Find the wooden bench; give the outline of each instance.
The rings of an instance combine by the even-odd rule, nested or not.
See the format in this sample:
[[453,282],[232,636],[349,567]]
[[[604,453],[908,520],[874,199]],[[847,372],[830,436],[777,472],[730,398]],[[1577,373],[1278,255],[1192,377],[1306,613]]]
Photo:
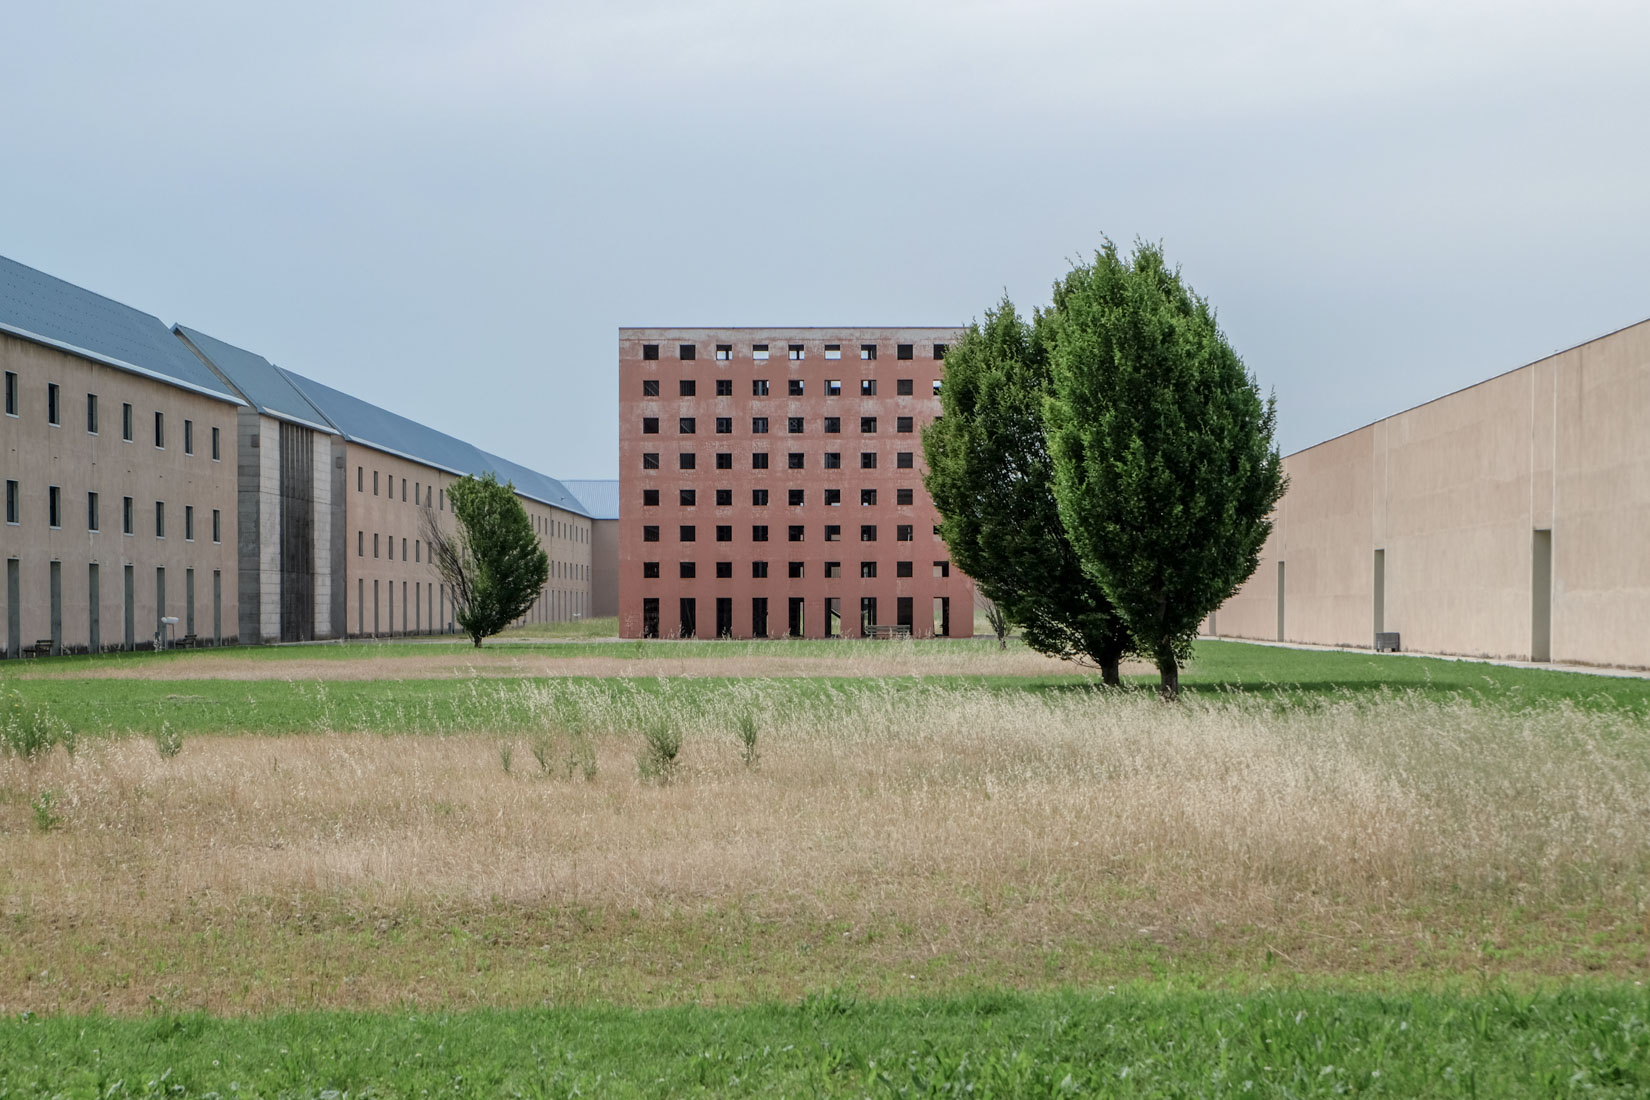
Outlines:
[[199,644],[195,634],[185,634],[181,640],[176,643],[178,648],[191,649],[197,648]]
[[49,638],[37,640],[32,646],[26,647],[23,651],[23,656],[28,657],[50,656],[53,649],[53,641]]
[[1375,637],[1374,648],[1376,652],[1400,652],[1400,634],[1396,632],[1376,632]]
[[868,637],[879,640],[892,640],[898,638],[910,638],[912,633],[910,625],[875,625],[870,628]]

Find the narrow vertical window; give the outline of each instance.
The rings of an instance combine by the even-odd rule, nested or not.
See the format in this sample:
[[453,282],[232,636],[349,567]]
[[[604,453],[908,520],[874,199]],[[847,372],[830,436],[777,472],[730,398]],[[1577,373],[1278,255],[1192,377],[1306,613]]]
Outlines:
[[183,426],[183,439],[184,451],[186,455],[194,455],[193,427],[193,421],[185,418]]
[[98,399],[96,394],[87,393],[86,421],[88,433],[95,435],[99,433],[98,409]]
[[133,442],[134,436],[134,409],[130,403],[122,403],[122,437],[125,442]]
[[217,461],[221,459],[220,442],[220,428],[214,425],[211,429],[211,456],[212,460]]
[[47,419],[49,424],[53,426],[60,426],[60,386],[56,383],[48,383],[47,391]]
[[155,501],[155,534],[157,538],[165,538],[165,517],[164,502]]
[[55,529],[62,527],[61,500],[61,488],[57,486],[48,486],[48,519],[50,527]]
[[18,401],[18,375],[11,371],[6,371],[4,375],[4,409],[6,416],[19,416]]
[[88,531],[97,533],[100,529],[99,504],[99,493],[92,491],[87,493],[87,511]]
[[154,446],[157,448],[164,448],[165,444],[164,417],[164,413],[157,410],[154,414]]

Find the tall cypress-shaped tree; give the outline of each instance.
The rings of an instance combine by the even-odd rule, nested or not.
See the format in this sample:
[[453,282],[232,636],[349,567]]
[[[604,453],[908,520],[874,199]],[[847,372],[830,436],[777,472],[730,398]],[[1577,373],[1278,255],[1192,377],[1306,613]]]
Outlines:
[[531,521],[509,482],[499,483],[491,471],[478,478],[466,475],[445,490],[459,524],[456,536],[443,530],[426,504],[422,523],[430,558],[452,593],[456,621],[479,648],[483,638],[498,633],[529,610],[548,580],[548,558],[539,543]]
[[943,415],[925,430],[926,487],[942,517],[941,533],[954,561],[1021,631],[1028,646],[1064,658],[1085,657],[1100,668],[1104,682],[1116,685],[1120,661],[1129,647],[1129,635],[1096,581],[1085,572],[1062,526],[1053,489],[1053,470],[1041,417],[1051,378],[1044,320],[1027,325],[1006,298],[947,351],[941,401]]
[[1104,591],[1143,651],[1157,662],[1163,694],[1178,695],[1180,669],[1201,621],[1252,575],[1271,526],[1269,515],[1286,486],[1274,441],[1275,402],[1261,397],[1253,379],[1217,327],[1213,311],[1166,265],[1159,247],[1141,242],[1126,262],[1109,240],[1091,266],[1078,266],[1054,289],[1053,390],[1044,410],[1060,515],[1083,566]]

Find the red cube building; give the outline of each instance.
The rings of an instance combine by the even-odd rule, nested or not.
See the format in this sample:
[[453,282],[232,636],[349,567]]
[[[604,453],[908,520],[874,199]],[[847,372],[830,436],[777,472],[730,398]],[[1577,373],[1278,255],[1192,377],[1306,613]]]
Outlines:
[[881,627],[920,636],[972,636],[974,585],[950,565],[948,549],[937,534],[938,516],[924,488],[921,430],[938,415],[944,351],[961,334],[955,328],[840,329],[628,328],[619,331],[620,443],[619,619],[623,637],[862,637]]

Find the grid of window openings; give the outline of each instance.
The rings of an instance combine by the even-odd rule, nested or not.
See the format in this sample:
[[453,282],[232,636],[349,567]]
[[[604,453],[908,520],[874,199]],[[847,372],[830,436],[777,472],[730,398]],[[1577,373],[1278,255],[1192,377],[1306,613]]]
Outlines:
[[[24,501],[32,497],[41,501],[41,513],[35,521],[52,530],[73,530],[76,519],[66,501],[64,486],[55,484],[29,486],[19,479],[6,479],[5,524],[25,528],[31,521]],[[73,428],[73,395],[68,395],[60,382],[46,380],[41,387],[35,413],[52,429]],[[5,371],[2,378],[4,415],[21,420],[31,415],[23,378],[16,371]],[[102,434],[100,395],[92,391],[84,394],[84,432],[94,438]],[[95,534],[102,533],[99,489],[86,491],[85,532]],[[153,505],[154,525],[148,533],[157,539],[165,539],[166,500],[154,500]],[[154,409],[154,447],[165,451],[166,409]],[[122,442],[133,443],[134,405],[122,402]],[[133,511],[133,498],[125,497],[122,534],[138,537]],[[194,419],[184,417],[184,458],[194,458]],[[220,461],[220,428],[213,425],[211,461]],[[181,505],[188,529],[193,530],[194,503],[185,501]],[[215,522],[213,542],[220,542],[221,525]],[[191,533],[184,541],[194,541]]]
[[[921,483],[920,432],[938,413],[944,356],[953,333],[939,339],[816,338],[682,339],[637,337],[622,357],[621,433],[626,466],[622,473],[621,630],[646,636],[859,636],[874,633],[951,634],[950,605],[963,586],[949,583],[948,552],[936,532],[937,519]],[[782,582],[841,582],[827,593]],[[842,564],[844,545],[860,547],[865,559]],[[963,633],[971,633],[972,606],[958,607]],[[748,582],[770,579],[781,583],[754,587]]]
[[[347,632],[366,636],[440,632],[455,629],[449,592],[433,571],[423,516],[426,510],[444,527],[450,527],[447,484],[425,479],[435,471],[382,455],[354,461],[353,491],[362,501],[347,511],[359,521],[349,551],[355,560],[350,569],[356,583],[348,589]],[[518,497],[548,558],[550,575],[539,597],[518,623],[565,621],[590,615],[591,529],[588,520],[527,497]]]

